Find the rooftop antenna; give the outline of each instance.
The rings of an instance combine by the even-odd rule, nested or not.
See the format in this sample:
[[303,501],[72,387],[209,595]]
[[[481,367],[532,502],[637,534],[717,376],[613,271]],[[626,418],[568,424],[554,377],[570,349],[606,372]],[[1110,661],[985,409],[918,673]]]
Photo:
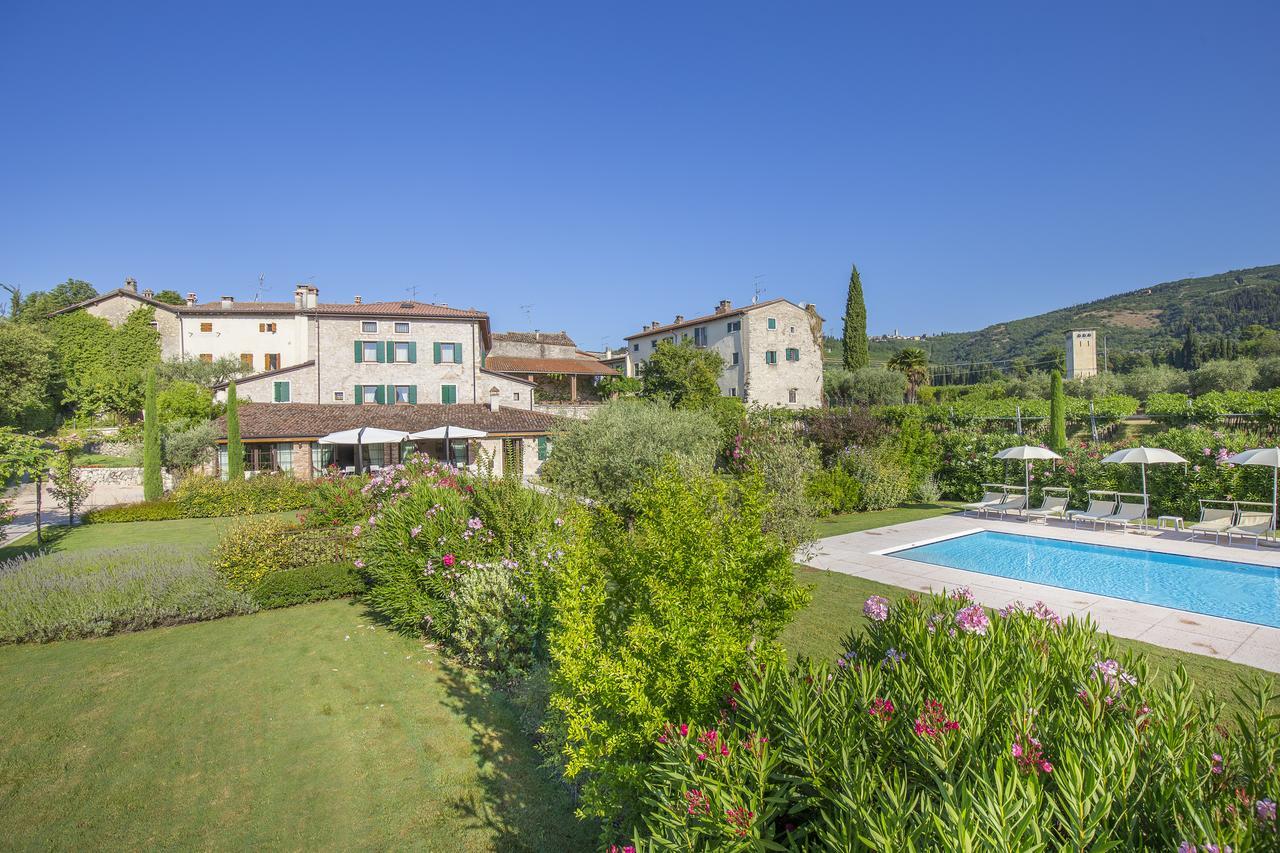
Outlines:
[[417,301],[418,286],[415,284],[405,289],[405,292],[409,294],[412,301]]
[[761,295],[766,292],[766,289],[761,286],[761,282],[765,277],[764,273],[753,276],[753,288],[754,292],[752,304],[758,304]]
[[265,273],[260,273],[258,281],[258,287],[254,295],[253,302],[260,302],[260,297],[264,287]]
[[531,311],[535,304],[525,304],[519,306],[520,310],[524,313],[526,321],[525,325],[527,326],[531,325]]

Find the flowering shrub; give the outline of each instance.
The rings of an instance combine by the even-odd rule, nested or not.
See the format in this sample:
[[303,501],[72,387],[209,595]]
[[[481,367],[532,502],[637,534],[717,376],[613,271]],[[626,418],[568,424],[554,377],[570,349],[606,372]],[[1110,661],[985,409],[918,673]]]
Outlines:
[[[1225,725],[1212,698],[1194,703],[1186,674],[1179,669],[1164,689],[1153,689],[1142,658],[1116,658],[1109,639],[1075,618],[1063,621],[1043,605],[1010,607],[991,617],[962,594],[906,599],[875,619],[833,666],[806,663],[789,670],[774,661],[759,662],[736,685],[719,716],[703,716],[701,725],[671,722],[654,741],[655,756],[646,775],[645,811],[632,834],[637,850],[698,849],[918,849],[1278,849],[1275,800],[1280,796],[1280,696],[1271,682],[1241,688],[1249,710]],[[866,609],[878,617],[883,604],[872,600]]]

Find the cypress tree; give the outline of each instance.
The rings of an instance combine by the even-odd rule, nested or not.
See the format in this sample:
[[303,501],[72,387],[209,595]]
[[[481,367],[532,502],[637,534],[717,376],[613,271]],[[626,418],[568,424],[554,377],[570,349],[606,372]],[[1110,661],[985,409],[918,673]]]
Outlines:
[[239,481],[244,479],[244,460],[243,445],[241,440],[235,382],[228,384],[227,395],[226,423],[227,431],[227,478],[231,481]]
[[144,404],[143,445],[143,482],[144,500],[151,501],[160,499],[163,495],[162,458],[160,428],[158,417],[155,374],[152,370],[146,378]]
[[1067,448],[1065,420],[1065,399],[1061,374],[1056,369],[1051,375],[1050,423],[1049,442],[1050,449],[1060,454],[1065,453]]
[[869,365],[869,353],[866,328],[866,308],[860,276],[855,263],[852,267],[848,290],[843,330],[843,366],[850,371],[855,371]]

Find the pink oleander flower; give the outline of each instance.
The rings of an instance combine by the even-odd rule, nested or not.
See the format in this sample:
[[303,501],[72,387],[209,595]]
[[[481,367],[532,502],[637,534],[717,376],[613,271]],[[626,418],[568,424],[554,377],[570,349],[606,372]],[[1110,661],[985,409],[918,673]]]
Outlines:
[[451,567],[455,565],[456,561],[456,557],[451,553],[447,553],[443,556],[442,561],[443,565],[447,567]]
[[1197,853],[1197,846],[1184,840],[1177,849],[1177,853]]
[[708,757],[706,753],[699,753],[697,756],[697,761],[704,762],[708,760]]
[[956,625],[966,633],[985,635],[990,623],[985,611],[982,606],[975,604],[960,610],[955,617]]
[[869,715],[886,723],[891,720],[895,712],[895,707],[892,701],[887,699],[877,698],[872,701],[868,711]]
[[726,810],[726,823],[734,829],[734,834],[740,837],[745,837],[754,817],[754,812],[747,810],[744,806],[739,808]]
[[1053,765],[1044,757],[1042,744],[1035,737],[1028,735],[1024,736],[1018,735],[1011,744],[1011,753],[1019,769],[1026,773],[1035,772],[1052,773]]
[[366,563],[361,559],[357,558],[352,563],[358,568],[364,568]]
[[1214,753],[1211,757],[1211,773],[1215,775],[1221,775],[1223,772],[1223,758],[1220,754]]
[[924,712],[914,720],[913,730],[917,736],[926,737],[939,737],[947,731],[955,731],[959,729],[959,722],[949,719],[944,706],[938,701],[930,699],[926,701]]
[[970,589],[966,586],[961,586],[951,591],[949,596],[952,600],[959,601],[972,602],[974,597]]
[[873,621],[879,622],[883,622],[887,620],[889,613],[889,601],[884,597],[877,595],[873,595],[867,599],[864,605],[863,612],[865,616]]
[[687,813],[691,815],[704,814],[709,814],[711,807],[707,797],[698,789],[690,789],[683,794],[686,801]]
[[682,737],[687,737],[689,729],[688,725],[684,723],[679,725],[679,732]]

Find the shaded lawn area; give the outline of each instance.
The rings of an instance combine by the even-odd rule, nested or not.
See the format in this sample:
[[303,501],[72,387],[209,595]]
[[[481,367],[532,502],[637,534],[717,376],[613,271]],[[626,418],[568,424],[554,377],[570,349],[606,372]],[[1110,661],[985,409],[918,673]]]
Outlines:
[[500,698],[481,690],[419,642],[376,626],[359,604],[336,601],[98,640],[0,648],[0,835],[10,849],[272,848],[486,850],[492,849],[589,850],[593,831],[573,818],[570,796],[539,769],[539,756],[518,728],[516,713]]
[[[797,576],[801,583],[812,587],[812,602],[784,632],[781,641],[794,660],[802,656],[829,662],[846,649],[843,639],[853,630],[861,631],[869,622],[861,611],[868,596],[881,595],[893,602],[910,594],[910,590],[842,573],[801,566],[796,566]],[[1213,691],[1225,706],[1228,715],[1240,707],[1231,692],[1238,684],[1237,675],[1250,679],[1259,675],[1271,678],[1273,674],[1251,667],[1118,637],[1113,639],[1118,650],[1144,653],[1154,673],[1169,674],[1181,663],[1198,688]]]
[[957,511],[963,503],[951,501],[939,501],[935,503],[908,504],[891,509],[829,516],[817,522],[817,537],[822,538],[914,521],[946,514]]
[[[212,550],[223,530],[245,519],[272,517],[295,517],[297,512],[291,512],[245,516],[181,519],[164,521],[147,521],[78,525],[72,528],[64,525],[48,526],[44,529],[44,549],[51,551],[64,551],[103,548],[157,545],[196,549],[207,551]],[[0,561],[36,551],[35,536],[32,532],[0,548]]]

